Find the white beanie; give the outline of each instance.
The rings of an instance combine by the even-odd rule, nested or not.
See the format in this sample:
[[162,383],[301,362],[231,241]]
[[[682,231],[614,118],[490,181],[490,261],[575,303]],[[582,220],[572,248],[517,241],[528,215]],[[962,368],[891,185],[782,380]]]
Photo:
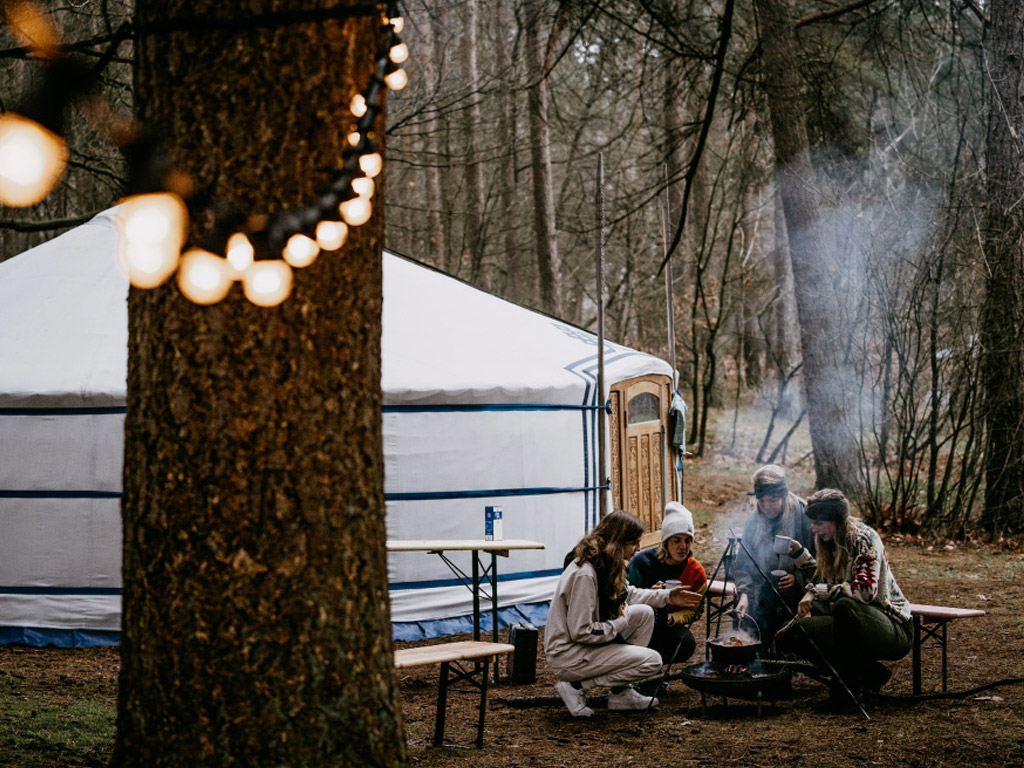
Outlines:
[[661,528],[661,535],[663,543],[675,534],[685,534],[694,539],[694,526],[691,512],[679,502],[672,501],[666,504],[664,517]]

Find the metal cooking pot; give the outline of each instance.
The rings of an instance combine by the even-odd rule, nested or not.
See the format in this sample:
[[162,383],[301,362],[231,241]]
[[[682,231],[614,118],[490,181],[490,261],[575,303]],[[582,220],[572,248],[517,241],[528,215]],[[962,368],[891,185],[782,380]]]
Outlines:
[[[727,611],[725,615],[732,615],[734,632],[728,632],[706,642],[710,649],[712,661],[719,666],[744,665],[753,662],[762,647],[759,628],[756,622],[748,615],[733,611]],[[745,628],[744,623],[748,624],[752,631]]]
[[711,660],[719,666],[744,665],[752,663],[762,646],[762,642],[746,642],[742,644],[737,644],[721,638],[716,638],[707,642],[711,650]]

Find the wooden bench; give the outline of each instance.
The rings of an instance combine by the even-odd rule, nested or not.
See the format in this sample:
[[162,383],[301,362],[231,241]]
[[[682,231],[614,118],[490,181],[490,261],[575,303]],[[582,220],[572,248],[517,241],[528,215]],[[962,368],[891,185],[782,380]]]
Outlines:
[[[986,615],[984,610],[917,604],[910,604],[914,633],[914,640],[912,648],[912,690],[914,695],[922,694],[922,647],[939,647],[941,654],[941,671],[942,691],[946,693],[948,680],[948,642],[947,627],[949,622],[956,619],[980,617]],[[708,636],[710,637],[711,617],[727,609],[723,606],[733,603],[736,599],[735,586],[730,582],[714,580],[708,586],[709,600],[707,615]],[[712,604],[711,597],[718,598],[719,605],[715,608]]]
[[913,660],[913,692],[916,696],[922,692],[921,657],[921,650],[927,640],[933,640],[929,647],[938,647],[941,651],[941,669],[942,691],[947,692],[947,649],[948,645],[947,628],[948,622],[957,619],[979,617],[986,615],[984,610],[917,604],[910,604],[914,629]]
[[478,641],[449,642],[396,650],[394,662],[398,669],[437,663],[441,664],[439,680],[433,746],[444,746],[444,736],[448,686],[461,681],[466,681],[480,690],[476,746],[482,748],[490,659],[514,651],[514,646],[509,644]]

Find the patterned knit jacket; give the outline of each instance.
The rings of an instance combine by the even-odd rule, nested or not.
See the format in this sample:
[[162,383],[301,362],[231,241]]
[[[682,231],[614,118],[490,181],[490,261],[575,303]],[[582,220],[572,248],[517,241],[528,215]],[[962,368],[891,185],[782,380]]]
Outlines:
[[836,583],[809,583],[806,588],[818,600],[834,602],[843,597],[850,597],[863,603],[876,605],[901,622],[909,622],[911,618],[910,604],[899,587],[889,566],[884,546],[878,533],[867,525],[859,524],[856,528],[853,547],[848,560],[846,580]]

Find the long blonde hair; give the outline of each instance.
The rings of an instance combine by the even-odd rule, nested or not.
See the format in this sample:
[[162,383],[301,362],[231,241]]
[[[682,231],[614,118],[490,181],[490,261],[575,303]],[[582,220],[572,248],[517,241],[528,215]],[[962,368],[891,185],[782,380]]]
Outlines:
[[579,564],[589,562],[594,568],[598,576],[600,611],[603,617],[607,611],[611,611],[610,605],[615,602],[626,592],[627,580],[626,565],[624,559],[624,548],[627,543],[639,540],[645,529],[644,524],[636,517],[622,510],[616,510],[604,517],[597,526],[582,538],[573,550],[573,559]]
[[[819,536],[815,536],[817,565],[813,581],[831,584],[847,581],[849,577],[850,559],[857,537],[866,525],[857,518],[850,517],[847,510],[846,516],[839,520],[833,521],[836,527],[835,534],[829,542],[823,541]],[[845,495],[834,489],[821,489],[809,499],[809,503],[815,500],[825,500],[840,499],[845,503],[848,511]]]

